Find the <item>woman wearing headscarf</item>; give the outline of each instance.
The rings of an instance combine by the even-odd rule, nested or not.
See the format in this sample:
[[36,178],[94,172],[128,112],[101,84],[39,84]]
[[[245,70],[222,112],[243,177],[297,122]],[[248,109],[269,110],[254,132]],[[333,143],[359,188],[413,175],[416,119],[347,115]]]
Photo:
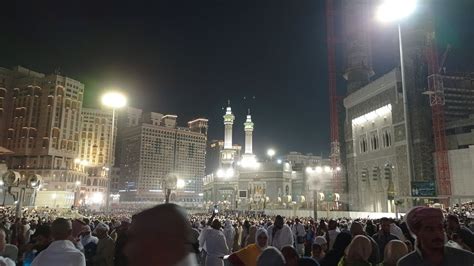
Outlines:
[[344,255],[344,252],[347,247],[351,242],[352,237],[350,233],[346,231],[341,231],[337,236],[335,240],[335,242],[332,248],[326,255],[322,261],[321,259],[320,265],[323,266],[337,266],[340,260]]
[[396,266],[399,259],[406,255],[409,252],[406,244],[403,242],[399,240],[391,240],[386,246],[384,252],[384,257],[383,266]]
[[268,247],[268,248],[264,250],[257,260],[257,266],[285,266],[286,262],[284,257],[280,251],[274,247]]
[[255,243],[249,245],[235,252],[229,256],[228,260],[235,266],[245,265],[248,266],[257,266],[257,259],[260,255],[268,246],[268,233],[263,227],[257,230],[255,237]]
[[346,249],[345,255],[341,260],[337,266],[371,266],[371,263],[368,262],[368,260],[372,251],[372,245],[370,239],[363,235],[356,235],[352,240],[352,241]]

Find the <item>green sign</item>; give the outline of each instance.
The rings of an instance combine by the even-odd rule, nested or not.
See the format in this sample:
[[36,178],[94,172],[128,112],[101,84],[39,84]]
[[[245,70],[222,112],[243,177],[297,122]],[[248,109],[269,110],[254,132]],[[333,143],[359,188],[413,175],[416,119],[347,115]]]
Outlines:
[[436,186],[434,181],[413,181],[412,183],[411,181],[411,186],[412,196],[417,197],[432,197],[436,196]]

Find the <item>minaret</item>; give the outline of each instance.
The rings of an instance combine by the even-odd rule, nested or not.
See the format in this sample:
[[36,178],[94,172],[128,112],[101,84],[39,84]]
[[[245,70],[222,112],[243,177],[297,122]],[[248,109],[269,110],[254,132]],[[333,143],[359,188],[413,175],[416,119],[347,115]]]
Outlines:
[[225,130],[224,149],[232,149],[232,133],[233,125],[235,118],[235,117],[232,112],[230,105],[230,100],[228,100],[228,107],[227,107],[225,115],[223,116],[224,120]]
[[346,63],[344,77],[347,81],[347,93],[349,94],[356,91],[370,82],[370,78],[374,75],[374,71],[372,69],[371,46],[370,31],[371,17],[369,10],[371,10],[372,2],[371,0],[344,0],[343,5],[344,9],[345,45]]
[[250,109],[248,109],[248,113],[246,121],[244,124],[245,136],[245,154],[251,154],[253,153],[252,146],[252,139],[254,127],[254,123],[252,121],[250,113]]

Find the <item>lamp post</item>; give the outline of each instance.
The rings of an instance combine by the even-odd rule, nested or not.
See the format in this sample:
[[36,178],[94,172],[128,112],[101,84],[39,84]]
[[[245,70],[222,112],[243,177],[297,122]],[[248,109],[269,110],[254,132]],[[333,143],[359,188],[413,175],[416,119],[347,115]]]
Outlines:
[[110,143],[108,153],[108,166],[109,170],[107,174],[108,179],[107,184],[106,205],[106,209],[109,210],[110,193],[111,173],[110,169],[112,169],[112,159],[115,142],[114,141],[115,116],[116,109],[124,107],[127,103],[126,97],[122,94],[118,92],[108,92],[103,95],[101,99],[103,105],[107,107],[112,108],[112,119],[110,135],[111,135],[109,143]]
[[72,204],[76,207],[78,206],[77,199],[78,194],[80,189],[81,182],[80,181],[76,181],[75,183],[74,196],[74,204]]
[[378,7],[376,15],[378,20],[382,22],[397,22],[398,28],[399,49],[400,61],[400,66],[404,107],[405,133],[407,144],[407,163],[409,187],[413,177],[413,169],[411,151],[412,142],[410,134],[408,110],[408,102],[406,89],[405,76],[404,62],[403,43],[401,29],[401,21],[413,13],[416,8],[416,0],[384,0],[380,6]]
[[36,188],[41,184],[41,176],[34,174],[30,175],[27,177],[21,175],[18,172],[10,170],[3,174],[2,179],[4,186],[8,187],[8,191],[13,197],[16,202],[16,218],[21,218],[22,216],[21,211],[25,197],[26,192],[30,192],[32,196],[36,196],[34,193]]

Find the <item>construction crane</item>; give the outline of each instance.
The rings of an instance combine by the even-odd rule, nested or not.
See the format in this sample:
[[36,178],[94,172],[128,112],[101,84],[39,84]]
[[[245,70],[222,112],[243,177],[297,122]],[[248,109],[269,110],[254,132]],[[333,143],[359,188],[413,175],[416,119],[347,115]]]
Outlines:
[[[428,71],[428,91],[429,99],[432,111],[432,118],[435,150],[436,176],[438,197],[448,198],[452,195],[451,186],[451,180],[448,157],[448,153],[445,126],[445,115],[444,110],[445,100],[443,84],[443,79],[440,73],[441,68],[438,63],[438,57],[435,38],[434,23],[432,23],[426,39],[426,52]],[[444,54],[442,60],[443,65],[448,52],[449,52],[450,46],[448,46],[447,50]],[[442,201],[445,203],[450,203],[447,201]]]
[[333,176],[333,189],[334,193],[339,193],[343,192],[341,178],[342,174],[341,168],[341,164],[339,136],[338,100],[336,82],[335,47],[336,43],[334,31],[334,0],[326,0],[326,27],[327,43],[328,65],[328,85],[330,105],[330,129],[331,151],[330,157]]

